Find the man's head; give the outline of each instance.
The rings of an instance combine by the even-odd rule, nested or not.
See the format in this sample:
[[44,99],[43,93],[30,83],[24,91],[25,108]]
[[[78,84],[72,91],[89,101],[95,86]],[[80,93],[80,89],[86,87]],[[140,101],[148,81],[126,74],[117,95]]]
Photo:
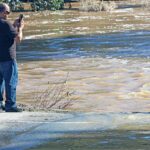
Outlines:
[[0,3],[0,18],[7,19],[9,14],[10,14],[10,7],[5,3]]

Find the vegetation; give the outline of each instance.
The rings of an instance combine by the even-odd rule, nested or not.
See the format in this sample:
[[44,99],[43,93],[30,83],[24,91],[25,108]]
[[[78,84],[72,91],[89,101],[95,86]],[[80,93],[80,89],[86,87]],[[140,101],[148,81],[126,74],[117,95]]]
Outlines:
[[72,104],[73,100],[75,100],[75,98],[73,98],[73,92],[70,92],[70,90],[68,88],[66,80],[65,82],[57,84],[50,86],[49,86],[43,91],[41,91],[35,92],[35,95],[33,99],[34,102],[33,103],[30,107],[28,106],[26,110],[33,111],[44,111],[59,110],[63,110],[68,107],[68,106]]
[[[24,11],[25,9],[25,3],[23,2],[28,2],[29,5],[30,3],[30,10],[35,11],[52,10],[56,10],[63,9],[64,7],[64,2],[68,2],[72,0],[0,0],[0,2],[3,2],[8,3],[12,11]],[[118,7],[116,1],[121,1],[122,3],[135,5],[139,5],[143,7],[143,8],[150,9],[150,0],[80,0],[80,4],[79,9],[83,11],[109,11],[114,9]]]
[[68,106],[72,105],[73,101],[77,99],[78,98],[74,96],[74,91],[71,91],[68,86],[67,83],[68,77],[68,73],[67,76],[65,80],[63,81],[59,81],[55,84],[49,84],[49,82],[47,86],[44,90],[40,90],[36,91],[35,92],[33,95],[33,100],[32,104],[28,105],[24,104],[18,104],[19,107],[26,111],[42,111],[46,112],[54,110],[63,110],[67,108]]
[[85,11],[109,11],[115,9],[117,6],[115,2],[114,1],[110,1],[98,0],[100,1],[94,0],[80,0],[80,10]]
[[23,3],[18,0],[3,0],[3,2],[8,3],[12,11],[23,11],[24,9]]
[[114,9],[119,7],[118,4],[125,5],[130,5],[137,6],[141,7],[145,9],[150,9],[150,0],[80,0],[80,10],[85,11],[110,11]]
[[63,0],[35,0],[31,3],[31,7],[33,11],[50,10],[58,10],[63,8],[64,2]]
[[[32,11],[36,11],[49,10],[58,10],[63,8],[64,4],[64,0],[32,0],[32,2],[30,2],[31,7]],[[0,2],[3,2],[8,3],[12,11],[24,11],[25,9],[24,3],[19,0],[0,0]]]

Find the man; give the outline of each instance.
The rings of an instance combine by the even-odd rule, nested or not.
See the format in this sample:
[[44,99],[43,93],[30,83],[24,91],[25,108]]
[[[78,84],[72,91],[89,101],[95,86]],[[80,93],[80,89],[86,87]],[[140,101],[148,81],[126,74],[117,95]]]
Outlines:
[[[10,13],[10,9],[8,5],[4,3],[0,3],[0,109],[5,109],[6,112],[19,112],[22,110],[18,108],[16,102],[16,90],[18,79],[18,71],[16,59],[16,43],[20,43],[23,37],[22,32],[23,27],[24,29],[24,23],[23,21],[19,22],[19,19],[16,19],[14,23],[15,24],[12,24],[9,22],[7,20]],[[6,98],[5,102],[5,106],[4,107],[2,103],[4,96],[4,94]],[[5,85],[5,93],[3,93],[4,89],[3,91]]]

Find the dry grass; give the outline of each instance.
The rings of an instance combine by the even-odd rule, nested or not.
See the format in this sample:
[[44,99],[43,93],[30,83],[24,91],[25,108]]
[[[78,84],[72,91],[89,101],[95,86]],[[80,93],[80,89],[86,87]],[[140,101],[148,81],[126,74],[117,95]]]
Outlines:
[[73,97],[73,91],[70,91],[68,85],[67,86],[68,74],[66,78],[64,81],[60,81],[56,83],[58,84],[52,84],[54,85],[49,84],[45,90],[39,90],[35,92],[32,104],[28,105],[26,105],[20,104],[20,107],[27,111],[44,111],[59,110],[63,110],[68,106],[72,104],[72,103],[76,98]]
[[120,0],[116,1],[110,0],[111,1],[97,0],[80,0],[80,7],[79,9],[83,11],[110,11],[116,9],[114,8],[118,8],[118,4],[119,6],[121,3],[122,7],[124,5],[132,5],[134,8],[134,6],[138,6],[142,8],[150,10],[150,0],[122,0],[118,1]]
[[97,0],[80,0],[80,8],[79,9],[83,11],[110,11],[116,8],[117,6],[115,2],[113,1],[105,1],[101,0],[103,1]]

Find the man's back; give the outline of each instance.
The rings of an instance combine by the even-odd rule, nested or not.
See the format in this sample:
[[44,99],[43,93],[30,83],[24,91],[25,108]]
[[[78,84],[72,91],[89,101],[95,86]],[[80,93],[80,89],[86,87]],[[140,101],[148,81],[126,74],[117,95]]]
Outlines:
[[15,38],[17,34],[16,30],[15,29],[12,24],[7,21],[3,19],[0,19],[0,62],[3,61],[8,61],[16,58],[16,47]]

